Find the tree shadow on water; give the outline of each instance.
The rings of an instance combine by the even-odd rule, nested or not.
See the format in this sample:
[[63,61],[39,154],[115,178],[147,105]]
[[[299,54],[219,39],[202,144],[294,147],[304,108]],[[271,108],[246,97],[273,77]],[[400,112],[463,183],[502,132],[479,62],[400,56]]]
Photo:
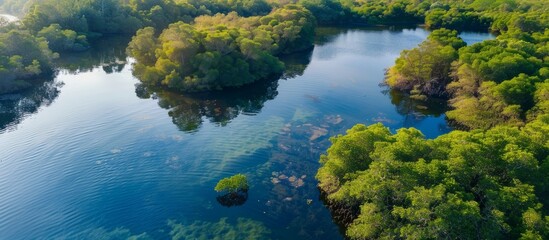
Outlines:
[[279,57],[284,62],[286,69],[282,75],[260,80],[250,84],[239,87],[229,88],[218,91],[212,91],[188,93],[180,92],[156,86],[152,86],[142,83],[136,84],[135,89],[136,96],[142,99],[156,99],[160,107],[168,110],[168,114],[172,119],[172,121],[181,131],[190,133],[195,132],[200,128],[205,120],[218,126],[226,126],[234,119],[240,115],[255,115],[261,112],[266,102],[275,99],[278,94],[279,79],[290,79],[303,75],[304,72],[311,60],[312,49],[303,51],[293,54],[289,54]]
[[404,117],[404,126],[414,126],[428,117],[438,117],[444,114],[449,108],[446,99],[438,98],[433,97],[424,99],[425,100],[415,99],[412,95],[396,90],[387,88],[382,91],[382,93],[389,96],[392,104],[396,107],[397,112]]
[[217,196],[216,199],[222,206],[229,207],[238,206],[242,205],[247,201],[248,197],[248,191],[246,190],[239,190],[241,191],[227,193],[223,195]]
[[72,74],[91,72],[100,67],[106,74],[119,73],[126,67],[127,61],[126,48],[130,39],[128,36],[105,36],[91,42],[91,47],[89,50],[80,52],[71,52],[63,53],[61,58],[57,59],[55,62],[57,69]]
[[45,79],[34,79],[29,81],[29,87],[20,91],[14,92],[15,93],[0,94],[0,134],[4,132],[16,129],[21,122],[29,116],[38,112],[40,108],[50,106],[58,96],[63,83],[59,82],[53,80],[54,76],[52,76]]

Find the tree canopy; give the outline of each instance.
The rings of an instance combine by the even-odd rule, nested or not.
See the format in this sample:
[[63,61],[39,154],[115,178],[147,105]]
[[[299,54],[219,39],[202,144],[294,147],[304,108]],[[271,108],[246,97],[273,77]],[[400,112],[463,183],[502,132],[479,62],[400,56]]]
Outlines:
[[[449,98],[449,103],[453,109],[446,114],[457,126],[468,129],[487,129],[501,124],[520,126],[532,120],[544,110],[545,101],[535,99],[535,92],[544,92],[540,89],[549,78],[548,52],[547,48],[549,19],[546,14],[547,6],[541,6],[534,1],[504,1],[493,3],[474,1],[467,10],[493,20],[492,30],[500,32],[495,40],[489,40],[467,46],[457,36],[457,32],[444,29],[439,29],[432,32],[427,40],[414,49],[403,51],[393,67],[389,69],[386,82],[390,87],[410,94],[412,98],[440,97]],[[440,6],[441,11],[451,11],[456,5]],[[511,11],[510,6],[519,8],[515,11]],[[429,24],[429,14],[425,23]]]
[[249,187],[248,183],[247,178],[245,175],[241,174],[238,174],[222,179],[218,182],[214,189],[218,192],[227,192],[232,193],[240,191],[247,191]]
[[547,194],[549,179],[547,169],[548,163],[549,116],[545,115],[520,129],[515,127],[496,127],[486,131],[478,130],[470,132],[455,131],[429,141],[416,129],[399,129],[395,135],[380,124],[369,126],[357,125],[342,135],[332,138],[332,145],[321,159],[321,167],[317,174],[320,188],[327,193],[329,205],[345,208],[360,208],[359,214],[351,219],[345,219],[347,236],[354,239],[390,238],[423,239],[459,238],[472,239],[500,239],[504,238],[543,239],[549,237],[549,219],[547,209]]
[[[369,126],[357,125],[343,135],[332,138],[333,145],[321,159],[321,166],[316,177],[330,207],[350,214],[342,217],[347,237],[358,239],[384,238],[437,239],[441,238],[514,239],[549,239],[549,127],[549,5],[547,0],[478,0],[459,1],[419,0],[211,0],[8,0],[0,2],[0,10],[23,16],[17,25],[0,20],[0,94],[20,90],[29,86],[31,80],[54,72],[52,62],[60,52],[87,50],[95,38],[108,34],[133,35],[126,52],[135,59],[133,74],[147,87],[189,92],[215,90],[238,87],[263,79],[282,76],[285,67],[279,56],[312,47],[316,23],[327,24],[403,25],[424,23],[426,27],[434,30],[427,39],[415,48],[404,51],[388,71],[386,82],[393,90],[409,94],[414,101],[425,101],[432,97],[443,97],[453,109],[445,114],[455,125],[471,131],[455,131],[428,141],[417,129],[400,129],[394,134],[380,124]],[[225,102],[227,110],[210,104],[207,98],[173,98],[170,92],[157,91],[160,106],[172,109],[169,114],[182,130],[191,131],[199,126],[204,116],[221,125],[239,113],[240,109],[260,109],[263,103],[277,94],[271,85],[266,91],[273,91],[267,99],[237,98]],[[458,35],[463,30],[493,31],[498,38],[467,46]],[[244,175],[221,180],[215,190],[232,192],[249,188]],[[243,205],[246,195],[241,198],[217,198],[225,206]],[[181,112],[175,105],[192,105],[190,112]]]
[[274,55],[303,50],[312,46],[315,24],[314,16],[306,9],[297,5],[287,5],[263,17],[241,17],[234,13],[197,17],[193,25],[182,22],[173,23],[156,38],[154,29],[150,27],[139,30],[128,46],[128,53],[137,60],[134,69],[134,75],[146,84],[156,86],[164,86],[181,91],[198,91],[222,89],[228,87],[236,87],[251,83],[258,80],[280,75],[284,69],[284,64]]
[[[342,135],[332,138],[332,145],[320,159],[321,167],[316,176],[335,219],[344,225],[347,237],[356,239],[549,239],[548,162],[548,99],[549,73],[547,43],[549,31],[548,5],[546,1],[512,0],[494,1],[476,0],[472,1],[371,1],[363,5],[361,1],[353,1],[352,13],[369,12],[366,22],[390,22],[387,5],[402,4],[405,13],[399,14],[400,18],[423,17],[427,27],[435,29],[426,40],[413,49],[403,51],[393,67],[388,70],[386,82],[389,87],[407,94],[415,101],[425,101],[432,97],[446,98],[453,109],[446,113],[451,122],[470,131],[454,131],[429,141],[416,129],[400,129],[394,134],[380,124],[369,126],[357,125]],[[467,46],[458,36],[458,30],[490,30],[498,34],[498,38]]]
[[0,94],[20,90],[29,87],[28,79],[35,78],[52,72],[51,67],[51,61],[59,56],[48,49],[48,44],[44,38],[38,38],[23,30],[7,29],[4,32],[0,27]]
[[418,94],[425,94],[431,96],[444,96],[446,93],[446,86],[451,79],[449,75],[451,63],[458,58],[457,49],[465,45],[462,39],[457,36],[457,31],[452,31],[445,29],[439,29],[432,32],[426,41],[422,42],[419,46],[411,50],[404,50],[396,61],[395,66],[389,69],[386,83],[391,87],[403,91],[409,91]]

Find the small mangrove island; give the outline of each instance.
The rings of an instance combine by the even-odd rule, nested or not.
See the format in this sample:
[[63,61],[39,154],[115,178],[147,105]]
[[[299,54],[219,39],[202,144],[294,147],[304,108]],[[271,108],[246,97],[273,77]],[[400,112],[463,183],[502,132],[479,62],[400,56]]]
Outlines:
[[249,186],[248,181],[246,176],[242,174],[236,174],[236,175],[222,179],[218,182],[214,189],[216,191],[223,195],[218,196],[217,200],[221,205],[229,207],[234,206],[240,205],[244,204],[248,197],[248,192]]

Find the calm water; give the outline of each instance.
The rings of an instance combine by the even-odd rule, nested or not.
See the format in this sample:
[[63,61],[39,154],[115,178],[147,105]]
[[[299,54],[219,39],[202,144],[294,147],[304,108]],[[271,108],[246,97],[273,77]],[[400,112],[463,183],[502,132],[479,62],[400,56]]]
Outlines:
[[[357,123],[370,124],[381,121],[393,130],[402,127],[416,127],[432,138],[449,131],[443,113],[445,109],[443,102],[420,103],[411,101],[404,95],[388,91],[380,85],[386,68],[391,66],[401,50],[411,48],[425,39],[428,33],[424,29],[390,30],[321,28],[313,51],[285,57],[288,70],[280,80],[263,82],[238,90],[212,94],[184,95],[144,88],[131,74],[131,67],[124,54],[126,39],[114,38],[97,43],[93,51],[66,56],[58,62],[59,72],[53,81],[38,82],[36,87],[19,94],[0,96],[0,227],[0,239],[123,239],[136,234],[140,238],[166,239],[171,236],[192,238],[237,235],[275,239],[341,239],[340,233],[320,199],[314,178],[320,156],[329,145],[328,136],[340,134]],[[219,179],[237,173],[245,173],[252,183],[247,201],[241,206],[225,207],[218,203],[213,188]],[[469,43],[489,38],[489,34],[463,34]]]

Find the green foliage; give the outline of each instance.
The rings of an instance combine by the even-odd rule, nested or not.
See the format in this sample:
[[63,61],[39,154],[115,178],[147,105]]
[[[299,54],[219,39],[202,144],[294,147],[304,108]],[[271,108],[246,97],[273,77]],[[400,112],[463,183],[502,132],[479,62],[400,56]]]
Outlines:
[[503,97],[505,102],[510,105],[519,105],[523,111],[532,108],[534,104],[534,93],[536,90],[535,84],[541,81],[538,77],[529,77],[524,74],[520,74],[520,75],[510,80],[503,81],[502,83],[497,86],[497,90]]
[[549,136],[548,119],[546,115],[520,129],[513,127],[496,127],[490,130],[469,132],[455,131],[432,140],[426,140],[417,129],[401,129],[394,134],[380,124],[370,126],[356,125],[347,134],[332,138],[333,144],[321,159],[321,167],[316,175],[321,190],[328,194],[329,205],[347,208],[360,207],[357,217],[349,220],[350,224],[346,231],[347,236],[353,239],[380,238],[433,239],[478,238],[487,239],[516,238],[530,236],[548,237],[546,211],[541,208],[546,201],[544,190],[549,177],[543,168],[547,163],[549,147],[546,143]]
[[511,0],[491,1],[478,0],[470,2],[434,2],[424,13],[426,25],[432,28],[446,27],[460,30],[471,29],[484,30],[489,24],[491,29],[500,33],[497,39],[485,41],[468,46],[458,37],[456,31],[441,29],[433,31],[427,40],[414,49],[403,51],[393,67],[389,69],[386,82],[391,88],[410,94],[413,99],[425,99],[430,96],[450,98],[449,103],[453,109],[447,113],[447,117],[458,126],[468,129],[486,129],[499,125],[521,126],[541,114],[547,113],[546,100],[535,100],[535,93],[539,92],[539,99],[544,99],[542,90],[538,91],[538,87],[543,87],[542,82],[549,78],[548,54],[549,24],[548,5],[537,1],[521,0]]
[[233,0],[229,1],[225,0],[186,0],[186,2],[192,6],[197,9],[206,9],[211,14],[220,13],[227,14],[231,12],[235,12],[239,14],[238,15],[247,17],[252,16],[259,16],[266,15],[272,10],[272,6],[264,0]]
[[233,193],[241,191],[247,191],[249,187],[248,183],[247,178],[245,175],[241,174],[237,174],[230,177],[225,178],[220,180],[215,187],[214,190],[218,192],[224,192]]
[[[479,128],[486,129],[500,124],[521,126],[531,118],[527,117],[528,113],[539,115],[547,112],[546,101],[542,94],[543,90],[537,90],[545,85],[541,84],[547,78],[546,73],[547,64],[545,60],[545,47],[548,40],[539,33],[532,36],[535,40],[531,42],[516,39],[513,35],[505,34],[500,36],[495,40],[486,41],[459,49],[459,60],[455,62],[452,74],[455,80],[446,87],[451,92],[452,96],[450,103],[454,109],[447,114],[448,118],[454,120],[460,125],[470,128]],[[540,94],[537,101],[535,97],[536,91]]]
[[349,13],[346,9],[344,9],[340,1],[326,0],[299,0],[297,3],[303,6],[309,10],[316,18],[319,24],[330,24],[342,22]]
[[44,28],[37,33],[37,37],[42,37],[46,39],[48,43],[49,48],[54,51],[58,52],[63,51],[82,51],[88,49],[89,45],[85,36],[83,35],[79,35],[75,32],[71,30],[63,30],[59,24],[53,24],[48,27]]
[[437,29],[432,31],[428,37],[428,40],[435,41],[444,46],[450,46],[457,50],[467,45],[466,44],[458,35],[458,32],[455,30],[451,30],[443,28],[440,29]]
[[480,13],[472,11],[472,9],[464,8],[458,6],[452,8],[448,10],[439,8],[434,9],[428,12],[425,17],[425,24],[430,28],[436,29],[437,28],[445,28],[465,30],[485,30],[489,27],[491,22],[489,18],[485,16]]
[[545,80],[544,82],[536,84],[536,90],[534,93],[534,104],[535,104],[533,108],[529,110],[528,115],[529,113],[529,120],[534,119],[539,115],[549,112],[549,81]]
[[450,79],[449,75],[451,64],[458,57],[456,49],[465,45],[462,39],[457,36],[457,32],[444,29],[440,29],[432,32],[426,41],[422,42],[419,46],[411,50],[404,50],[396,61],[395,66],[389,69],[386,82],[390,87],[403,91],[412,93],[414,90],[416,94],[424,94],[430,96],[442,96],[446,95],[446,86]]
[[421,22],[425,11],[428,7],[428,3],[423,4],[413,1],[377,1],[359,0],[357,1],[340,1],[343,6],[350,12],[350,19],[354,22],[362,22],[373,25],[380,24],[415,24]]
[[460,49],[459,56],[459,60],[460,64],[468,64],[479,74],[481,78],[494,81],[499,83],[505,80],[510,79],[522,73],[530,75],[535,75],[539,68],[543,66],[542,60],[536,57],[536,48],[535,44],[521,40],[511,39],[506,39],[499,37],[498,39],[485,41],[472,45],[472,46]]
[[156,58],[155,54],[155,50],[158,45],[155,38],[155,31],[153,27],[148,27],[143,29],[138,30],[136,34],[132,39],[127,48],[128,50],[128,55],[133,56],[136,60],[144,65],[150,65],[155,63]]
[[325,192],[332,193],[338,189],[340,185],[344,184],[346,180],[345,175],[366,169],[372,160],[370,156],[363,153],[371,152],[374,148],[374,142],[387,141],[391,134],[388,129],[379,124],[367,127],[363,125],[357,125],[347,131],[346,137],[339,136],[331,138],[332,143],[332,147],[328,149],[328,155],[321,156],[321,162],[325,167],[319,169],[317,178],[322,180],[319,185]]
[[24,26],[35,33],[52,24],[59,24],[62,29],[67,29],[88,35],[92,35],[92,33],[132,33],[143,25],[141,22],[129,8],[117,0],[101,0],[93,1],[83,0],[67,1],[43,0],[38,4],[32,5],[27,13],[22,20]]
[[149,85],[165,86],[169,88],[181,91],[195,91],[216,90],[228,87],[238,87],[262,79],[282,74],[285,65],[274,55],[302,50],[312,46],[315,24],[313,15],[305,9],[296,5],[287,5],[266,16],[245,18],[240,17],[235,13],[197,17],[193,25],[180,22],[172,24],[155,39],[153,28],[146,28],[139,31],[128,46],[128,53],[137,59],[134,69],[134,74],[143,82]]
[[478,0],[465,1],[407,0],[380,0],[376,1],[368,0],[357,0],[353,1],[347,0],[302,0],[298,1],[287,0],[285,1],[271,1],[272,5],[279,6],[292,2],[301,4],[311,11],[318,18],[320,23],[326,24],[347,22],[374,25],[380,24],[391,25],[413,24],[424,23],[431,29],[446,28],[460,30],[471,30],[482,31],[490,29],[497,32],[508,31],[537,32],[547,28],[549,17],[546,1],[526,0],[500,0],[496,1]]
[[48,48],[48,43],[42,38],[37,38],[33,36],[26,31],[18,30],[10,30],[6,32],[0,31],[0,94],[3,93],[17,91],[30,86],[27,82],[22,80],[34,78],[42,74],[52,73],[51,61],[58,56]]
[[[516,105],[511,105],[505,102],[505,98],[497,88],[497,83],[489,81],[480,83],[478,86],[466,86],[471,81],[475,80],[463,79],[450,87],[455,88],[462,87],[466,89],[472,89],[472,94],[465,93],[466,90],[455,90],[454,97],[450,100],[450,104],[454,109],[446,113],[448,118],[454,120],[461,125],[471,129],[479,128],[486,129],[499,125],[511,125],[518,126],[522,125],[520,106]],[[477,81],[472,84],[479,84]]]
[[298,4],[311,11],[321,24],[356,23],[373,25],[382,24],[415,24],[424,23],[431,29],[444,28],[463,30],[486,30],[490,28],[492,31],[539,32],[548,27],[549,15],[543,1],[519,0],[484,1],[478,0],[473,1],[397,0],[358,0],[354,1],[344,0],[285,0],[281,1],[267,0],[121,0],[79,0],[75,1],[33,0],[7,0],[0,4],[0,9],[17,14],[28,13],[24,21],[28,27],[36,32],[42,28],[58,22],[63,29],[69,29],[83,33],[89,32],[110,33],[132,33],[137,29],[144,26],[150,26],[161,29],[177,21],[191,22],[194,17],[203,15],[226,14],[233,12],[245,17],[266,15],[273,10],[291,4]]

